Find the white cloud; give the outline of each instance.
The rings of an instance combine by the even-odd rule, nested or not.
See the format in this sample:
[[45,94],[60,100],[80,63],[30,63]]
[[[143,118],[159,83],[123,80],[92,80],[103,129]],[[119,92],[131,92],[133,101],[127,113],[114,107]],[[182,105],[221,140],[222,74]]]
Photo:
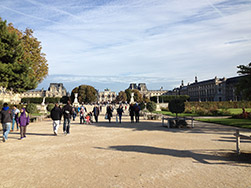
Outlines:
[[[35,30],[35,35],[42,43],[43,49],[47,56],[51,75],[59,74],[84,75],[91,81],[99,80],[105,83],[112,82],[128,83],[134,80],[144,82],[157,83],[161,81],[171,84],[172,80],[178,84],[180,79],[191,82],[196,74],[200,79],[209,79],[215,76],[235,76],[237,71],[236,66],[240,64],[246,64],[250,62],[251,46],[251,20],[250,1],[233,2],[226,0],[187,1],[183,0],[178,1],[174,0],[153,0],[103,1],[103,5],[98,1],[65,1],[41,2],[37,0],[27,0],[22,2],[15,0],[11,2],[3,0],[2,6],[7,7],[0,11],[4,18],[22,28],[29,27]],[[77,81],[78,77],[73,76],[73,80],[69,77],[65,80]],[[131,73],[127,76],[121,76]]]

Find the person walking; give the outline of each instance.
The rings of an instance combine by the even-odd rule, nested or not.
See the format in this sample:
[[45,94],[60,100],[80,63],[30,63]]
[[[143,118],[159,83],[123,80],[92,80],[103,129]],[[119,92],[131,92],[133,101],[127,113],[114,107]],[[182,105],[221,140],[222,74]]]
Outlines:
[[29,115],[26,111],[25,108],[22,108],[20,114],[18,116],[18,122],[20,126],[20,139],[26,138],[26,128],[29,123],[30,119],[29,120]]
[[113,110],[111,106],[109,105],[107,108],[107,113],[106,111],[107,117],[107,118],[109,121],[110,124],[111,122],[112,114]]
[[13,117],[12,118],[12,113],[7,103],[4,103],[3,107],[0,114],[0,120],[2,124],[3,130],[3,142],[6,142],[8,138],[8,135],[10,131],[10,128]]
[[124,111],[123,112],[123,107],[121,103],[118,109],[117,108],[117,113],[119,117],[119,123],[121,123],[122,118],[122,114]]
[[139,114],[140,110],[141,110],[139,105],[136,103],[135,102],[134,109],[135,113],[135,117],[136,123],[139,123]]
[[63,129],[64,134],[70,134],[70,122],[72,114],[72,108],[70,104],[70,102],[69,100],[65,106],[64,106],[62,111],[63,111],[64,120]]
[[17,107],[17,105],[14,105],[13,107],[12,114],[12,118],[13,116],[12,121],[12,127],[11,132],[13,132],[15,127],[15,125],[16,123],[17,131],[19,130],[18,119],[18,115],[20,112],[20,111]]
[[59,109],[59,105],[57,102],[54,107],[51,111],[51,115],[50,113],[51,118],[53,121],[53,127],[54,135],[57,135],[58,134],[58,130],[60,125],[62,116],[62,111],[60,107]]
[[86,108],[82,106],[79,113],[80,115],[80,124],[83,124],[85,120],[86,112]]
[[135,116],[134,108],[133,104],[130,104],[129,110],[129,114],[131,118],[131,123],[134,123],[134,114]]
[[100,109],[96,104],[93,109],[93,113],[95,118],[96,123],[98,123],[98,118],[100,111]]

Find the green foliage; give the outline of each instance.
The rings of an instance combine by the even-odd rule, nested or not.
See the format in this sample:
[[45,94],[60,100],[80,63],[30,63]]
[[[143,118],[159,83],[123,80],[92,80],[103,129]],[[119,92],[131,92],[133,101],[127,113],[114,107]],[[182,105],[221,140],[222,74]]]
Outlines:
[[31,114],[37,113],[38,111],[36,104],[32,103],[29,103],[26,107],[27,112]]
[[116,100],[117,104],[119,102],[126,102],[127,100],[127,96],[125,92],[124,91],[120,91],[117,97],[116,96]]
[[71,101],[74,101],[75,95],[74,97],[74,93],[78,93],[78,102],[81,103],[92,103],[97,101],[97,97],[98,95],[97,91],[94,87],[87,85],[80,85],[80,86],[73,89],[71,93]]
[[127,98],[127,102],[130,103],[132,90],[130,89],[126,89],[125,91]]
[[156,110],[156,106],[157,107],[155,102],[151,101],[147,103],[146,107],[149,112],[152,112]]
[[60,98],[58,97],[47,97],[46,99],[45,97],[45,102],[46,104],[51,103],[55,103],[53,104],[58,103],[60,102]]
[[43,102],[43,98],[41,97],[37,97],[35,98],[23,98],[22,97],[21,102],[24,103],[30,104],[28,103],[41,104]]
[[70,100],[70,97],[66,96],[63,96],[60,100],[61,103],[66,104],[68,103],[66,102]]
[[50,112],[54,107],[56,105],[51,103],[49,104],[48,104],[46,108],[48,112],[49,111]]
[[[161,104],[163,100],[164,103],[168,103],[172,100],[176,99],[180,99],[184,101],[190,100],[188,99],[191,98],[187,95],[176,95],[178,96],[172,95],[161,95],[163,96],[159,96],[159,101]],[[157,96],[153,96],[155,97],[151,97],[150,100],[156,102],[157,104]]]
[[238,66],[237,68],[241,69],[237,72],[241,75],[243,75],[243,76],[240,80],[237,86],[237,93],[240,94],[241,94],[242,98],[245,100],[251,101],[251,64],[250,62],[247,66],[243,65]]
[[[22,92],[36,88],[38,84],[48,73],[48,66],[44,57],[44,54],[41,54],[41,49],[40,42],[36,41],[38,40],[32,36],[32,30],[28,29],[23,33],[16,29],[10,23],[7,27],[6,21],[2,21],[0,17],[0,86],[4,87],[8,90],[12,90],[15,92]],[[36,43],[36,45],[32,44]]]
[[139,105],[141,110],[144,110],[146,106],[145,103],[146,102],[141,102]]
[[130,103],[131,98],[131,94],[133,91],[134,95],[134,101],[138,103],[141,103],[143,100],[143,98],[140,92],[138,91],[140,90],[133,89],[135,90],[127,89],[125,91],[127,98],[127,102]]
[[185,110],[185,104],[183,99],[173,99],[175,100],[171,100],[169,103],[168,107],[170,111],[171,112],[176,114],[176,118],[178,113],[183,113]]

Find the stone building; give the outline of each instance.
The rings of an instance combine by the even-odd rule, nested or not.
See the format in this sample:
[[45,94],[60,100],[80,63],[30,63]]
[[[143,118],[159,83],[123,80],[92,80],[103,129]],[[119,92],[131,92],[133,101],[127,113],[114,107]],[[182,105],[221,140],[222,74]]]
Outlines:
[[135,83],[131,83],[128,89],[133,89],[131,90],[135,89],[140,91],[139,92],[143,95],[141,96],[149,98],[155,96],[160,96],[165,94],[169,91],[167,90],[163,90],[162,86],[160,89],[161,90],[148,90],[146,84],[144,83],[139,83],[138,85]]
[[101,103],[110,103],[115,100],[117,95],[116,96],[116,92],[114,92],[109,89],[105,89],[104,91],[98,93],[98,102]]
[[235,88],[241,77],[242,76],[237,76],[239,77],[228,78],[222,77],[224,78],[219,78],[215,77],[214,79],[211,79],[203,81],[198,81],[197,77],[195,77],[195,82],[191,84],[188,83],[187,86],[184,86],[183,80],[179,88],[176,88],[171,91],[168,92],[168,95],[186,95],[190,96],[190,101],[234,101],[241,100],[241,97],[236,95]]
[[0,101],[5,102],[12,104],[16,104],[20,103],[22,98],[30,98],[49,97],[58,97],[69,96],[69,95],[66,90],[62,83],[51,83],[48,89],[49,90],[40,89],[42,90],[33,90],[22,93],[15,93],[11,91],[7,91],[5,88],[1,87],[0,88]]

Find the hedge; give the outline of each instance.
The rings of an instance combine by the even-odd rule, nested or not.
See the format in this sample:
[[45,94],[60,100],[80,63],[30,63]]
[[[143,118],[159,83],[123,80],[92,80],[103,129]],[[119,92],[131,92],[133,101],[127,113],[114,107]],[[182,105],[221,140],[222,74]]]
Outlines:
[[[38,97],[36,98],[22,98],[21,101],[23,103],[28,103],[41,104],[43,102],[43,98],[42,97]],[[47,97],[46,96],[45,101],[46,104],[51,103],[55,103],[60,102],[60,99],[62,98],[56,97]]]

